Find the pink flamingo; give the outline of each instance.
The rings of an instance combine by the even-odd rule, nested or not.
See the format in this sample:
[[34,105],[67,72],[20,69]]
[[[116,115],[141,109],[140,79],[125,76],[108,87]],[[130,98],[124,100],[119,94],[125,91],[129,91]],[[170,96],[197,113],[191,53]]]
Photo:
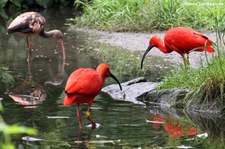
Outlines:
[[18,33],[25,37],[26,38],[28,49],[29,47],[28,62],[30,59],[30,53],[31,55],[30,47],[32,44],[32,42],[27,39],[33,35],[37,35],[38,33],[41,37],[46,38],[55,38],[57,41],[59,48],[60,48],[63,55],[63,59],[65,59],[65,52],[64,48],[63,35],[61,31],[59,30],[53,30],[46,32],[45,33],[44,29],[46,22],[45,18],[43,16],[36,12],[25,12],[16,17],[11,23],[8,27],[7,31],[8,35],[10,33]]

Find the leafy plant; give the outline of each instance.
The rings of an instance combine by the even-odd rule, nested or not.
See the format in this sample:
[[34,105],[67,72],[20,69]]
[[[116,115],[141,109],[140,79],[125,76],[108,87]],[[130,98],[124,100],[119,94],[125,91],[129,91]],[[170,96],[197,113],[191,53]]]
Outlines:
[[[25,134],[23,133],[30,135],[35,135],[37,133],[35,129],[22,126],[16,125],[18,124],[10,125],[6,124],[4,120],[0,114],[0,135],[1,133],[0,138],[0,148],[5,149],[15,149],[15,146],[12,144],[11,139],[11,135],[20,134]],[[0,102],[0,112],[4,111],[3,110],[3,107],[1,101]]]
[[12,75],[11,76],[10,72],[7,67],[1,66],[0,69],[0,81],[3,85],[4,83],[4,86],[8,87],[12,87],[14,83],[14,79]]
[[3,92],[7,89],[13,87],[15,82],[14,77],[10,74],[13,73],[9,71],[8,68],[2,65],[0,67],[0,84],[1,82],[0,92]]

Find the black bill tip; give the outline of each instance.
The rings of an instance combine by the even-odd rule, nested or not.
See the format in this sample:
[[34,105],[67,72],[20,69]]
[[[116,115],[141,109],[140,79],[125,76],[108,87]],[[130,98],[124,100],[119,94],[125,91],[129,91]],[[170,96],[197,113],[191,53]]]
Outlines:
[[143,68],[143,64],[145,57],[147,54],[154,46],[149,46],[143,55],[141,61],[141,70]]

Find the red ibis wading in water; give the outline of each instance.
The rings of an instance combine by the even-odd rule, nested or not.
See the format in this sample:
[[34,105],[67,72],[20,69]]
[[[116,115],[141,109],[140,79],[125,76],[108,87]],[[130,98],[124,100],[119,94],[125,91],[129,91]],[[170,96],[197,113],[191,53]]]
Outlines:
[[[190,28],[182,27],[176,27],[172,28],[165,32],[164,41],[157,36],[155,36],[151,37],[149,41],[149,45],[142,58],[141,63],[141,69],[143,66],[143,62],[146,55],[154,46],[164,53],[170,53],[174,51],[180,54],[181,55],[185,65],[189,65],[189,53],[193,51],[197,51],[202,52],[202,51],[211,52],[209,53],[214,52],[214,49],[212,47],[212,41],[211,41],[205,36],[203,34],[196,31]],[[187,57],[186,59],[185,55],[186,53]]]
[[31,55],[30,47],[32,43],[29,39],[32,35],[37,35],[38,33],[41,37],[48,38],[55,38],[57,41],[59,49],[60,48],[63,55],[63,59],[65,59],[65,52],[64,48],[63,35],[61,31],[56,29],[46,32],[44,30],[46,22],[45,18],[43,16],[36,12],[25,12],[16,17],[11,23],[8,27],[7,31],[8,35],[10,33],[18,33],[25,37],[27,42],[28,47],[29,49],[28,60],[30,60],[30,53]]
[[65,87],[65,91],[66,95],[64,99],[64,105],[68,106],[72,104],[73,103],[75,103],[77,107],[77,118],[79,122],[80,128],[82,128],[82,122],[80,113],[79,106],[82,103],[86,103],[88,104],[88,108],[86,113],[86,117],[92,124],[92,129],[96,128],[96,124],[95,121],[90,118],[90,108],[94,99],[100,92],[104,84],[105,78],[108,77],[112,77],[119,85],[121,91],[123,89],[122,88],[117,78],[110,72],[109,65],[105,64],[100,64],[95,70],[91,68],[80,68],[76,70],[70,75],[68,79]]

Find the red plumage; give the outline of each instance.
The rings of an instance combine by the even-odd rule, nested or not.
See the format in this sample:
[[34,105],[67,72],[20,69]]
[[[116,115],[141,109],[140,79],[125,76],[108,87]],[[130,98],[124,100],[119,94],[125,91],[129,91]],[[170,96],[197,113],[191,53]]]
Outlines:
[[[188,65],[189,63],[189,59],[188,54],[193,51],[197,51],[200,52],[204,51],[209,52],[214,52],[214,50],[212,46],[212,41],[210,40],[204,35],[190,28],[182,27],[175,27],[170,29],[165,33],[164,40],[161,39],[157,36],[152,36],[149,40],[149,44],[148,48],[144,54],[141,61],[141,67],[142,69],[144,59],[147,53],[154,47],[158,48],[158,49],[164,53],[170,53],[174,51],[178,53],[182,56],[185,66],[187,62]],[[187,55],[187,59],[185,58],[185,54]]]
[[[104,81],[100,75],[98,74],[96,70],[89,68],[79,68],[70,75],[67,81],[65,89],[66,94],[67,94],[65,99],[64,100],[64,105],[69,105],[73,103],[74,102],[78,104],[81,103],[87,103],[90,101],[88,100],[93,100],[96,95],[98,95],[101,90],[103,86]],[[84,97],[86,98],[79,98],[80,96]],[[83,100],[87,99],[86,100],[86,101]]]
[[77,117],[81,128],[81,118],[79,108],[80,103],[87,103],[88,105],[88,109],[86,113],[86,117],[92,124],[92,128],[96,128],[96,124],[90,117],[90,108],[95,97],[96,96],[98,95],[102,88],[106,77],[112,77],[119,85],[121,90],[123,89],[122,88],[119,82],[115,76],[111,73],[109,69],[109,65],[105,64],[100,64],[97,68],[96,70],[95,70],[91,68],[80,68],[76,70],[70,75],[68,79],[65,87],[65,91],[66,95],[64,99],[64,105],[68,106],[74,103],[77,105]]
[[[171,51],[175,51],[180,54],[182,55],[184,54],[188,54],[194,49],[198,47],[207,46],[209,46],[205,49],[208,52],[214,52],[214,49],[210,46],[212,46],[212,42],[205,36],[203,34],[196,31],[190,28],[180,27],[170,28],[165,34],[164,39],[165,44]],[[195,51],[200,51],[200,52],[204,51],[204,49],[193,50]]]

